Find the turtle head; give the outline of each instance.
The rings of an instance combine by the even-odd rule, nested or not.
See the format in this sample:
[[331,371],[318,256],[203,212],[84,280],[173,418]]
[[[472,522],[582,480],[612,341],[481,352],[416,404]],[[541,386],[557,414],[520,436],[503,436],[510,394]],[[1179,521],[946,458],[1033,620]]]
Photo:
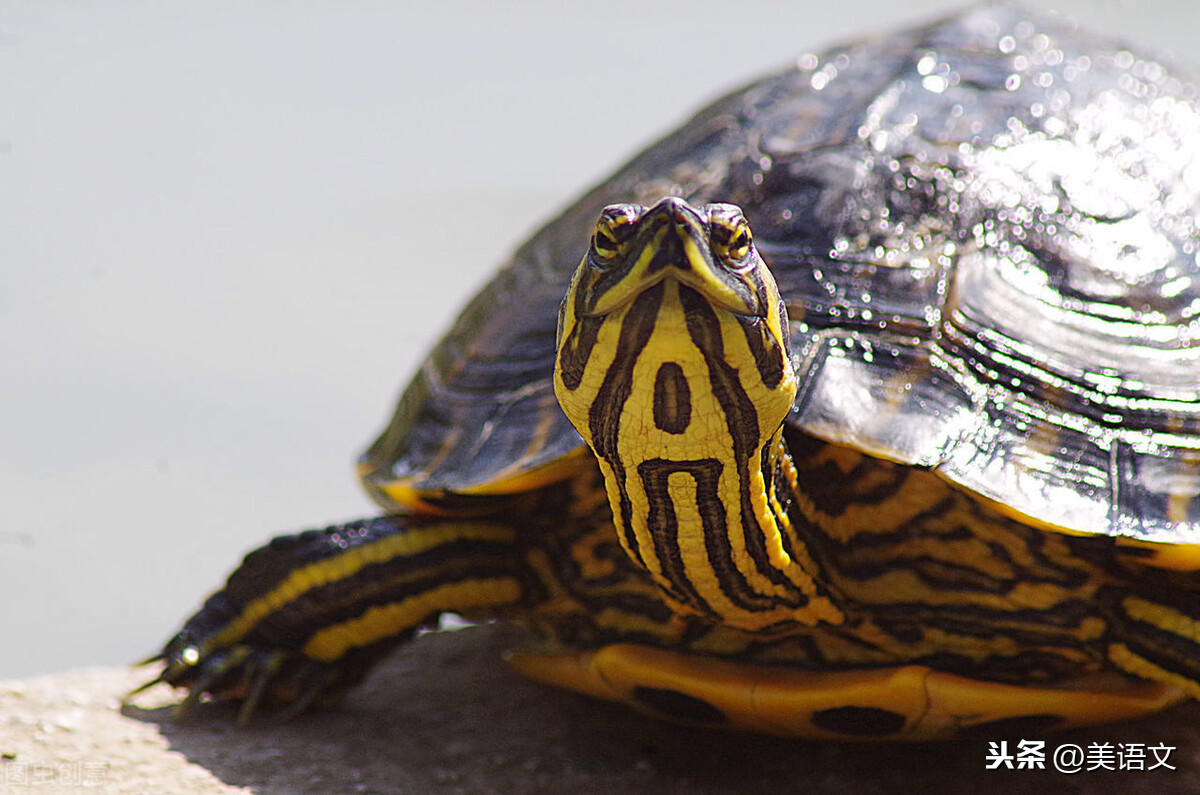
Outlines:
[[767,317],[774,288],[773,279],[753,244],[750,227],[739,207],[729,204],[709,204],[697,209],[680,199],[669,196],[650,208],[631,204],[615,204],[604,209],[594,229],[589,250],[576,275],[566,307],[579,307],[586,316],[608,316],[618,312],[649,290],[668,280],[691,289],[717,310],[755,319]]
[[626,203],[607,207],[597,222],[588,251],[575,274],[560,311],[554,386],[562,409],[598,457],[625,551],[649,570],[666,592],[706,613],[724,614],[695,585],[726,565],[702,551],[729,543],[732,557],[743,556],[725,536],[766,508],[781,426],[793,404],[798,384],[788,350],[786,311],[769,270],[756,250],[742,210],[730,204],[710,204],[697,208],[678,198],[666,198],[650,208]]
[[788,350],[787,315],[771,273],[753,245],[750,227],[740,209],[732,204],[710,204],[697,208],[673,196],[650,207],[622,203],[605,208],[596,224],[589,249],[576,272],[560,310],[554,387],[561,405],[575,426],[602,459],[622,456],[639,447],[650,447],[668,454],[698,436],[748,453],[761,447],[779,428],[795,400],[796,380]]

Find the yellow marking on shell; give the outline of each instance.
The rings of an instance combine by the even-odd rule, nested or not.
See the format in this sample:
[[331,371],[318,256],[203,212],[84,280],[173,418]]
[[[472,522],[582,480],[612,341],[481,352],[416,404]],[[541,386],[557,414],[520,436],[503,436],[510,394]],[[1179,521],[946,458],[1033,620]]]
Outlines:
[[[812,713],[855,704],[857,691],[891,680],[891,692],[885,697],[894,711],[905,716],[920,715],[924,707],[921,672],[928,670],[913,666],[889,672],[809,672],[773,666],[758,666],[711,658],[686,655],[635,644],[617,644],[594,651],[557,655],[523,653],[510,655],[508,661],[519,673],[533,679],[599,698],[626,704],[642,712],[681,723],[698,723],[653,710],[635,695],[639,687],[678,693],[717,709],[724,719],[700,725],[770,734],[830,740],[854,739],[844,734],[824,730],[811,723]],[[879,702],[878,694],[872,694],[872,702]]]
[[472,487],[462,489],[458,493],[470,495],[496,495],[517,494],[535,490],[580,475],[592,466],[593,455],[585,447],[579,447],[562,456],[539,466],[524,469],[519,462],[495,475],[492,479]]
[[[593,456],[586,448],[580,447],[544,464],[534,467],[527,467],[520,461],[501,471],[485,482],[458,490],[456,494],[476,496],[498,496],[526,493],[579,475],[590,467]],[[431,515],[459,517],[472,514],[470,510],[460,504],[448,509],[438,504],[448,495],[444,490],[424,488],[415,485],[416,478],[398,478],[383,482],[368,481],[368,485],[386,497],[385,509],[403,508]],[[490,511],[490,506],[482,506],[481,511]]]
[[510,527],[480,522],[442,523],[427,527],[414,527],[403,533],[387,536],[377,541],[353,547],[341,554],[296,568],[284,580],[262,596],[250,602],[221,630],[211,636],[204,649],[218,649],[235,644],[266,616],[297,599],[310,590],[335,582],[348,580],[369,564],[381,563],[401,557],[409,557],[445,544],[457,538],[476,540],[514,541],[517,533]]
[[[508,656],[510,665],[527,677],[598,698],[625,703],[649,714],[679,722],[822,740],[880,740],[925,741],[951,738],[960,732],[997,721],[1051,715],[1059,717],[1055,730],[1150,715],[1185,698],[1182,691],[1162,684],[1113,678],[1089,677],[1055,687],[1030,687],[973,680],[913,665],[846,671],[820,672],[687,655],[636,644],[618,644],[591,651],[562,654],[519,653]],[[646,689],[680,696],[688,703],[700,705],[711,720],[691,720],[656,709],[638,694]],[[833,730],[822,716],[849,716],[852,725],[855,714],[894,725]]]
[[[404,509],[416,511],[429,516],[461,516],[463,511],[440,507],[437,501],[446,497],[445,492],[437,489],[419,489],[414,487],[412,479],[399,479],[383,483],[370,484],[385,501],[382,506],[389,510]],[[383,502],[379,496],[374,495],[377,502]]]
[[1011,685],[973,680],[940,672],[931,672],[925,682],[929,697],[929,707],[922,722],[922,728],[931,732],[929,738],[952,736],[957,731],[974,728],[985,724],[1031,716],[1057,715],[1061,721],[1052,727],[1055,731],[1137,718],[1153,714],[1184,700],[1187,695],[1178,689],[1159,682],[1132,681],[1124,678],[1083,677],[1077,682],[1063,682],[1054,687]]
[[1200,544],[1179,544],[1143,541],[1139,539],[1117,538],[1116,543],[1119,552],[1122,547],[1138,549],[1140,554],[1127,556],[1132,562],[1155,568],[1179,571],[1200,571]]
[[322,629],[312,635],[303,648],[303,654],[312,659],[331,662],[339,659],[352,648],[361,647],[402,633],[437,613],[452,610],[468,615],[473,609],[488,608],[518,602],[522,591],[520,583],[514,578],[481,578],[443,584],[422,592],[402,601],[372,606],[360,616]]

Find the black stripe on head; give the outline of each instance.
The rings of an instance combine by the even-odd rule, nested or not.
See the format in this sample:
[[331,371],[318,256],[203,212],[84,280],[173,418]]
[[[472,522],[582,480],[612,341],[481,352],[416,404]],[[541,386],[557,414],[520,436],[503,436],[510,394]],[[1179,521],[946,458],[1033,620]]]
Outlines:
[[785,350],[771,337],[765,318],[739,316],[737,318],[741,326],[760,377],[767,389],[775,389],[782,379],[785,367]]
[[687,271],[691,269],[691,264],[686,255],[683,244],[675,230],[669,228],[651,258],[646,270],[646,274],[653,274],[666,268],[674,268],[680,271]]
[[669,476],[676,473],[685,473],[692,476],[696,484],[696,505],[703,524],[705,539],[726,535],[725,509],[716,490],[722,466],[716,459],[682,462],[652,459],[638,464],[638,473],[646,496],[648,509],[647,524],[663,574],[672,584],[671,592],[682,601],[716,615],[688,577],[680,548],[678,520],[669,491]]
[[702,353],[709,368],[710,385],[726,416],[727,426],[732,440],[734,457],[740,461],[757,452],[763,440],[759,440],[758,417],[754,404],[741,385],[736,369],[729,365],[725,358],[724,343],[720,329],[720,322],[708,301],[693,289],[680,285],[679,294],[689,335],[696,346]]
[[575,324],[565,340],[561,343],[559,355],[559,369],[562,382],[567,389],[573,391],[578,388],[597,340],[604,318],[584,314],[587,303],[586,291],[581,284],[574,294],[573,308]]
[[639,294],[623,319],[612,363],[589,409],[589,428],[595,453],[616,465],[620,458],[617,451],[621,414],[634,389],[634,367],[638,358],[652,336],[665,290],[665,283],[659,283]]
[[728,246],[733,236],[733,229],[721,223],[712,223],[709,228],[710,236],[713,243],[722,246]]
[[[747,530],[745,535],[746,549],[755,562],[757,570],[772,582],[794,592],[795,606],[803,606],[808,600],[781,571],[771,564],[763,534],[751,530],[760,526],[749,495],[749,460],[752,455],[758,455],[761,447],[767,440],[759,438],[758,415],[752,400],[742,387],[736,370],[726,361],[719,323],[714,311],[705,299],[693,290],[680,286],[680,298],[684,308],[689,334],[709,365],[711,388],[722,407],[733,446],[733,458],[736,463],[743,523]],[[720,560],[713,558],[713,564],[719,569],[727,565],[731,575],[737,573],[727,539],[723,539],[722,549],[709,551],[720,555]],[[739,572],[737,577],[746,593],[753,593]],[[764,477],[770,477],[770,471],[764,471]]]
[[638,357],[652,335],[666,286],[661,283],[642,292],[636,299],[625,316],[617,341],[614,359],[589,409],[589,431],[593,448],[596,454],[610,463],[620,496],[621,525],[624,529],[627,549],[632,550],[641,565],[646,566],[637,543],[632,521],[632,505],[627,492],[624,467],[621,462],[618,447],[621,414],[633,391],[633,371]]
[[691,396],[687,380],[680,365],[674,362],[666,362],[660,366],[655,379],[653,398],[653,416],[656,427],[665,432],[673,434],[681,434],[685,432],[691,420]]
[[703,598],[687,575],[680,550],[678,521],[668,489],[668,479],[672,474],[683,473],[691,476],[696,484],[695,504],[702,523],[707,556],[715,572],[718,585],[726,598],[745,611],[767,611],[777,605],[774,598],[764,596],[753,589],[732,561],[725,507],[719,495],[719,481],[723,468],[721,461],[712,458],[693,461],[647,460],[637,467],[648,502],[647,524],[654,541],[655,551],[666,577],[673,585],[672,592],[683,601],[716,616],[708,601]]

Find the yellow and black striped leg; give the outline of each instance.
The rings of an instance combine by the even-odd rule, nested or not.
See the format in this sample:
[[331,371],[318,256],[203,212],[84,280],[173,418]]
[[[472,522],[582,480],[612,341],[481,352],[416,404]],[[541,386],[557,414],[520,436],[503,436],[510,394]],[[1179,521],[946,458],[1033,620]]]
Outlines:
[[280,537],[247,556],[243,563],[154,659],[167,663],[158,681],[189,688],[190,694],[178,709],[181,715],[203,696],[243,701],[239,721],[248,721],[258,707],[281,708],[286,718],[331,699],[357,683],[392,648],[449,611],[477,619],[508,614],[534,602],[539,587],[518,550],[518,531],[504,524],[482,521],[427,521],[394,515]]

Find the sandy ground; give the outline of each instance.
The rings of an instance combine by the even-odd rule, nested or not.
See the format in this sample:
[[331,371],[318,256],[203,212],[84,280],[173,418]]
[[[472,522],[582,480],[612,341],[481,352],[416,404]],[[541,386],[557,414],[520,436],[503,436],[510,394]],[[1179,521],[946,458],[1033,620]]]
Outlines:
[[503,627],[489,627],[426,636],[403,650],[338,708],[281,725],[264,720],[247,729],[234,728],[229,707],[206,704],[184,723],[171,720],[169,707],[180,695],[162,686],[143,695],[135,706],[120,708],[120,695],[146,678],[148,669],[93,669],[0,683],[0,793],[259,793],[263,795],[306,795],[310,793],[497,793],[546,794],[641,793],[703,795],[710,793],[963,793],[1123,792],[1165,795],[1200,792],[1200,705],[1190,704],[1148,720],[1042,737],[1009,739],[1046,739],[1048,750],[1069,742],[1087,749],[1093,742],[1175,746],[1167,760],[1176,770],[1098,771],[1069,775],[1052,770],[986,770],[988,743],[983,738],[923,746],[819,744],[688,729],[659,723],[623,709],[526,682],[504,667],[498,655],[515,640]]

